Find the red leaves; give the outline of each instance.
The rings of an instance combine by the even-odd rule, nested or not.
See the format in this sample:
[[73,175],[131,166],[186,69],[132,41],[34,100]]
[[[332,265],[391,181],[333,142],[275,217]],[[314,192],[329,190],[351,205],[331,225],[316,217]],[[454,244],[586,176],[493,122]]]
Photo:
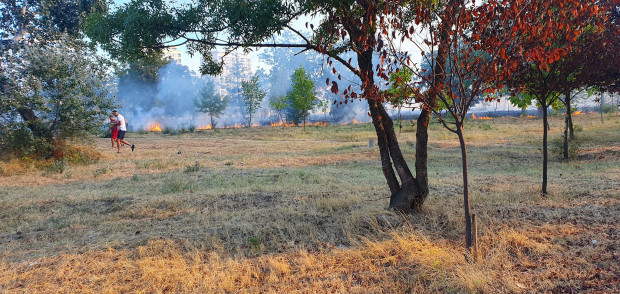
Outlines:
[[338,94],[339,90],[338,88],[338,84],[334,81],[332,81],[331,92],[335,94]]

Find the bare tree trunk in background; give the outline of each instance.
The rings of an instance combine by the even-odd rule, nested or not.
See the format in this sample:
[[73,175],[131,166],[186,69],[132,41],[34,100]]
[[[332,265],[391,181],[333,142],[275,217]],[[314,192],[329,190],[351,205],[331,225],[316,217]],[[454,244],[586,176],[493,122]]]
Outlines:
[[543,159],[542,192],[543,196],[547,194],[547,178],[548,156],[548,116],[546,111],[548,107],[547,102],[547,97],[545,96],[541,101],[543,112],[542,111],[543,117],[544,128],[543,137]]
[[563,155],[564,159],[568,159],[569,153],[568,155],[569,147],[569,141],[574,139],[574,135],[573,128],[571,112],[571,100],[570,91],[568,91],[565,94],[564,102],[566,110],[565,123],[563,143]]
[[601,123],[604,123],[604,115],[603,117],[604,110],[604,94],[605,93],[601,92],[600,103],[600,111],[601,119]]

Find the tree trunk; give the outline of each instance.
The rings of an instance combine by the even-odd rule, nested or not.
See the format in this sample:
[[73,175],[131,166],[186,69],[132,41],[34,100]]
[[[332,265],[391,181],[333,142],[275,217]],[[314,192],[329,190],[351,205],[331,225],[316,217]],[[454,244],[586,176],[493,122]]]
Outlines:
[[361,75],[363,94],[368,103],[371,116],[374,127],[377,134],[377,144],[379,148],[383,173],[386,179],[391,192],[390,207],[407,214],[411,210],[412,204],[418,195],[419,191],[417,181],[411,172],[401,152],[395,131],[393,122],[383,105],[376,86],[374,82],[374,74],[372,60],[373,49],[369,49],[362,54],[358,54],[358,64],[360,69]]
[[[572,140],[574,135],[572,130],[573,128],[572,124],[571,109],[571,100],[570,91],[568,91],[565,95],[564,103],[565,105],[566,110],[565,125],[564,131],[563,150],[563,155],[564,159],[568,159],[568,155],[569,147],[568,145],[570,140]],[[570,131],[570,136],[569,133],[569,129]]]
[[569,145],[569,140],[568,135],[569,137],[568,130],[569,119],[568,114],[565,118],[565,125],[563,139],[563,157],[564,159],[568,159],[569,155],[568,153],[569,149],[568,143]]
[[541,102],[544,127],[543,136],[543,165],[542,192],[543,196],[547,194],[547,176],[548,154],[548,121],[547,110],[548,106],[547,104],[546,97],[544,97]]
[[574,126],[572,120],[572,116],[573,115],[569,114],[568,119],[569,120],[568,123],[569,135],[569,139],[572,140],[575,138],[574,135]]
[[605,93],[601,92],[600,103],[600,109],[601,119],[601,123],[604,123],[604,115],[603,117],[604,109],[604,94]]
[[402,118],[401,111],[401,107],[399,104],[398,108],[398,112],[399,126],[399,135],[401,135],[402,129]]
[[18,112],[28,128],[32,131],[34,137],[41,138],[46,138],[47,142],[52,142],[53,140],[52,134],[48,127],[42,124],[39,120],[36,114],[32,109],[26,108],[18,108]]
[[465,231],[466,247],[469,251],[472,246],[472,227],[470,206],[469,199],[468,173],[468,168],[467,151],[466,146],[463,135],[463,129],[462,125],[458,125],[456,130],[459,140],[462,158],[463,185],[463,195],[465,219]]
[[[377,136],[377,143],[379,147],[382,169],[391,193],[389,207],[406,214],[413,209],[418,211],[428,195],[427,149],[428,145],[428,126],[431,113],[428,109],[433,109],[436,105],[438,92],[431,92],[425,106],[417,120],[416,147],[416,157],[415,161],[416,177],[412,174],[404,158],[400,149],[392,120],[382,104],[382,100],[378,93],[378,89],[374,82],[374,70],[372,60],[374,44],[367,39],[368,35],[364,30],[360,30],[356,22],[352,21],[344,25],[352,40],[360,40],[364,39],[373,46],[356,43],[357,48],[367,48],[357,55],[360,79],[362,83],[363,96],[367,101]],[[454,21],[453,13],[458,6],[462,4],[460,0],[449,1],[443,14],[439,31],[437,56],[433,71],[433,83],[435,89],[440,88],[445,79],[447,53],[450,45],[450,30]],[[364,23],[371,23],[376,20],[378,7],[362,1],[368,5],[365,9]],[[371,33],[370,38],[375,38]]]

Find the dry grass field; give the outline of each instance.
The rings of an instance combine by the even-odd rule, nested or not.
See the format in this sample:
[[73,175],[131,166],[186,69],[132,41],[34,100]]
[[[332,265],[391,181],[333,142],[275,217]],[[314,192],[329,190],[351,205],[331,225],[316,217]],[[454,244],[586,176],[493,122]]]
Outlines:
[[[549,196],[540,196],[542,127],[540,119],[502,118],[469,121],[466,130],[469,154],[472,211],[479,216],[481,261],[469,264],[465,259],[460,156],[457,138],[437,124],[430,125],[429,176],[431,191],[423,212],[403,216],[388,210],[388,188],[381,173],[378,148],[368,148],[368,140],[376,137],[370,124],[294,128],[227,129],[178,135],[130,133],[127,139],[138,146],[133,154],[126,147],[120,155],[110,149],[109,139],[97,138],[92,141],[102,156],[97,163],[43,169],[27,159],[0,163],[0,292],[5,293],[343,293],[576,293],[620,293],[620,116],[610,115],[602,124],[597,113],[575,116],[580,146],[572,160],[566,161],[551,151]],[[415,133],[407,126],[399,137],[402,150],[413,168]],[[553,116],[550,125],[551,150],[561,138],[563,117]]]

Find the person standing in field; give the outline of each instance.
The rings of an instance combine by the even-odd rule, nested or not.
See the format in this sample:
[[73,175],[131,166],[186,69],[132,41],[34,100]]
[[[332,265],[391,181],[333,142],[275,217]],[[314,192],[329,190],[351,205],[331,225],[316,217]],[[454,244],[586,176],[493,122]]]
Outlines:
[[111,134],[111,138],[112,148],[113,150],[115,148],[115,144],[117,140],[118,132],[118,127],[117,122],[113,114],[109,116],[110,121],[110,125],[109,129]]
[[127,130],[125,118],[120,114],[119,114],[117,110],[113,110],[113,114],[116,119],[116,123],[118,127],[117,143],[117,147],[118,149],[117,153],[120,153],[121,147],[121,143],[125,144],[130,146],[132,152],[134,151],[135,145],[128,142],[124,140],[124,137]]

